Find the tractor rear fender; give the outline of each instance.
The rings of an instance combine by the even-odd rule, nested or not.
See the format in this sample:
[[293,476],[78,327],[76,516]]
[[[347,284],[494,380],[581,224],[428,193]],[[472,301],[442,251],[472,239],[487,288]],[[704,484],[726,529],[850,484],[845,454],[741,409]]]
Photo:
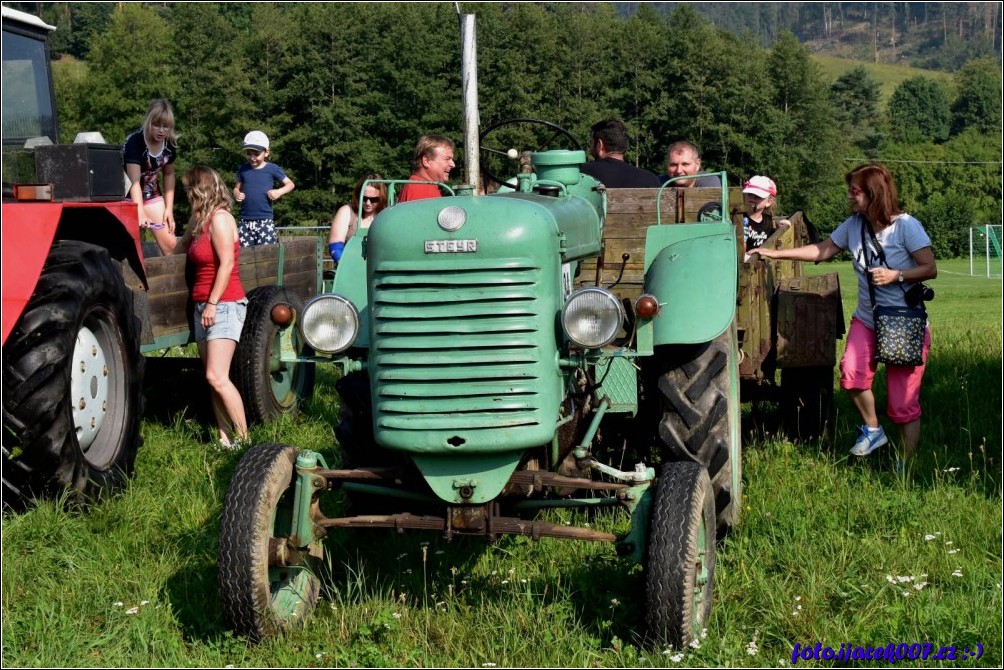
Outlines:
[[688,344],[711,341],[726,330],[732,322],[736,308],[738,270],[735,231],[731,224],[714,223],[649,226],[646,237],[645,270],[645,292],[654,295],[661,303],[661,312],[653,321],[653,345]]
[[32,295],[54,240],[69,239],[87,242],[106,248],[112,258],[128,265],[138,279],[130,288],[145,290],[145,279],[136,221],[136,206],[131,203],[55,203],[42,202],[38,203],[3,203],[3,337],[5,341]]

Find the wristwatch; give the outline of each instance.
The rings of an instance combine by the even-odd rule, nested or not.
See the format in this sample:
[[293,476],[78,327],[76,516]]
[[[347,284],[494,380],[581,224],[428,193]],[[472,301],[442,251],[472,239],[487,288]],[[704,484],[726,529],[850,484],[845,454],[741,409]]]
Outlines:
[[898,275],[898,280],[901,284],[902,283],[906,280],[902,271],[901,270]]

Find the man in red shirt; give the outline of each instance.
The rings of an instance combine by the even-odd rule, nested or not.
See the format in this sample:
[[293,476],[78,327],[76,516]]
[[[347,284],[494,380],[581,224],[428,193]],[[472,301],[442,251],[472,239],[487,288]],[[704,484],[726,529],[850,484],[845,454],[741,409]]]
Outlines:
[[[455,167],[454,156],[454,143],[449,138],[439,135],[426,135],[421,137],[415,149],[413,165],[410,180],[421,181],[447,182],[451,170]],[[397,200],[399,203],[437,197],[442,197],[438,186],[434,184],[409,184],[404,186]]]

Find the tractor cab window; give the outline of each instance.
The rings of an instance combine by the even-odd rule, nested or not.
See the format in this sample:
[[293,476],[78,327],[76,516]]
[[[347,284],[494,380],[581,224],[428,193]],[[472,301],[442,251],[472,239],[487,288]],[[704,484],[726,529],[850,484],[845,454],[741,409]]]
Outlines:
[[46,136],[54,143],[58,142],[52,96],[52,89],[47,59],[46,43],[28,35],[8,30],[6,18],[2,38],[2,144],[22,146],[26,140],[33,137]]

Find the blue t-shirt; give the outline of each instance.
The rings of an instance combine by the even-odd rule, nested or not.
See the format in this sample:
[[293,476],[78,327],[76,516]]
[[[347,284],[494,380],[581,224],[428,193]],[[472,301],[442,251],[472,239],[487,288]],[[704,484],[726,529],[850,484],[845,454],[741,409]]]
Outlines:
[[[902,213],[892,219],[892,223],[875,236],[887,260],[884,266],[879,259],[868,231],[864,230],[864,238],[868,248],[862,249],[862,226],[867,225],[857,213],[846,220],[831,234],[830,240],[837,246],[851,253],[858,280],[858,297],[857,308],[853,315],[870,328],[874,329],[872,310],[867,271],[874,268],[887,266],[894,270],[907,270],[918,266],[911,254],[932,244],[920,221],[908,214]],[[906,307],[904,292],[912,287],[913,283],[905,281],[874,287],[876,305]]]
[[255,169],[250,164],[246,163],[239,168],[236,174],[236,182],[243,184],[242,188],[245,198],[241,203],[240,218],[246,220],[273,219],[272,203],[267,196],[267,191],[282,185],[287,176],[281,168],[273,163],[265,162],[261,168]]

